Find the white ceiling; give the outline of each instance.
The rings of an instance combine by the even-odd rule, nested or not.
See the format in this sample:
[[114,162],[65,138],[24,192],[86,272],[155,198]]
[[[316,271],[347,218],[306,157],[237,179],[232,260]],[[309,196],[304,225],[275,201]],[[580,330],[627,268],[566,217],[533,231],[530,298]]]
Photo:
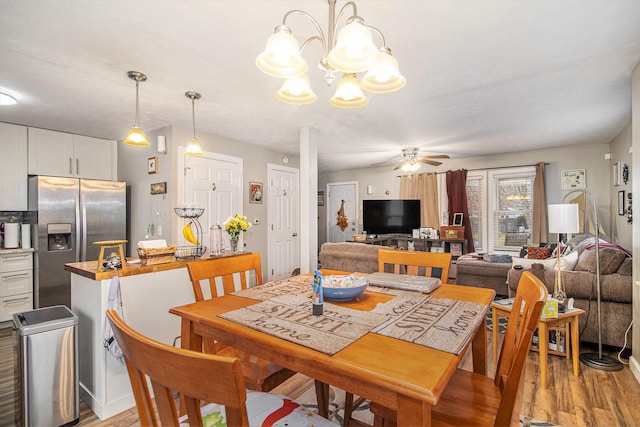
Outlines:
[[[572,144],[607,143],[630,121],[631,72],[640,59],[640,1],[600,0],[556,1],[463,1],[357,0],[358,13],[366,23],[382,31],[408,82],[404,89],[390,94],[370,94],[368,106],[353,110],[336,109],[327,103],[332,93],[313,64],[321,58],[320,44],[310,44],[304,52],[318,99],[313,105],[295,106],[280,103],[273,97],[281,82],[258,71],[254,63],[267,38],[289,9],[304,9],[316,18],[326,32],[328,11],[327,0],[56,0],[0,0],[0,90],[17,96],[20,105],[0,108],[0,121],[121,140],[134,121],[135,85],[125,74],[129,69],[147,73],[148,81],[140,84],[140,124],[147,131],[170,125],[191,129],[191,105],[183,92],[194,89],[203,95],[196,103],[197,130],[293,154],[298,153],[299,129],[307,125],[320,130],[319,171],[364,167],[388,160],[406,146],[419,146],[423,153],[465,157]],[[297,14],[287,22],[300,42],[314,34],[314,27]]]

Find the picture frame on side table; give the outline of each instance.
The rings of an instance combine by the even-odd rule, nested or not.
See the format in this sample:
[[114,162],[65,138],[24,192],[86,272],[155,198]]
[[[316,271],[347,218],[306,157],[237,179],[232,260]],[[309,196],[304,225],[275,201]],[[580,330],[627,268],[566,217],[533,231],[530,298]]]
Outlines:
[[586,188],[586,169],[572,169],[570,170],[561,170],[561,184],[563,190],[584,189]]
[[250,188],[249,203],[258,204],[262,204],[263,202],[263,183],[259,182],[250,182]]
[[454,213],[453,220],[453,226],[462,226],[463,224],[463,213]]

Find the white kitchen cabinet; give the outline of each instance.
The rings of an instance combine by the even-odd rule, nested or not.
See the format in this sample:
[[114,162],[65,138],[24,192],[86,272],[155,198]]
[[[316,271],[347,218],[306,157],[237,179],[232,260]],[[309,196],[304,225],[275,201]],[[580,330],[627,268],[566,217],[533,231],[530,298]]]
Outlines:
[[13,314],[33,310],[33,251],[13,250],[0,251],[0,322],[12,320]]
[[112,180],[116,178],[115,168],[116,162],[116,142],[102,139],[30,127],[28,134],[28,170],[30,175],[45,175],[107,180]]
[[0,211],[27,211],[27,189],[28,185],[27,164],[27,127],[4,123],[0,123],[0,167]]

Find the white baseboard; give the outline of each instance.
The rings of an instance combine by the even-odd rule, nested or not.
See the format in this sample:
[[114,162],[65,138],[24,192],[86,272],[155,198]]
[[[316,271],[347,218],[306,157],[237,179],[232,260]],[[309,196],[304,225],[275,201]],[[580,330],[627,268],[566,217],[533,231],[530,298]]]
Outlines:
[[632,355],[629,359],[629,366],[631,371],[635,377],[638,382],[640,383],[640,362]]

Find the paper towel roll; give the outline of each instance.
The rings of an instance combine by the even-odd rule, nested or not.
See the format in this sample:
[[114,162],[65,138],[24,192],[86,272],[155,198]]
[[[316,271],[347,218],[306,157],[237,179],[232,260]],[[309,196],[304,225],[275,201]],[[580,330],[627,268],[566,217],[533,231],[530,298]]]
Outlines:
[[5,223],[4,226],[5,230],[4,239],[4,248],[8,249],[19,248],[20,228],[20,223]]
[[30,249],[31,247],[31,225],[29,224],[22,224],[21,227],[21,245],[22,249]]

